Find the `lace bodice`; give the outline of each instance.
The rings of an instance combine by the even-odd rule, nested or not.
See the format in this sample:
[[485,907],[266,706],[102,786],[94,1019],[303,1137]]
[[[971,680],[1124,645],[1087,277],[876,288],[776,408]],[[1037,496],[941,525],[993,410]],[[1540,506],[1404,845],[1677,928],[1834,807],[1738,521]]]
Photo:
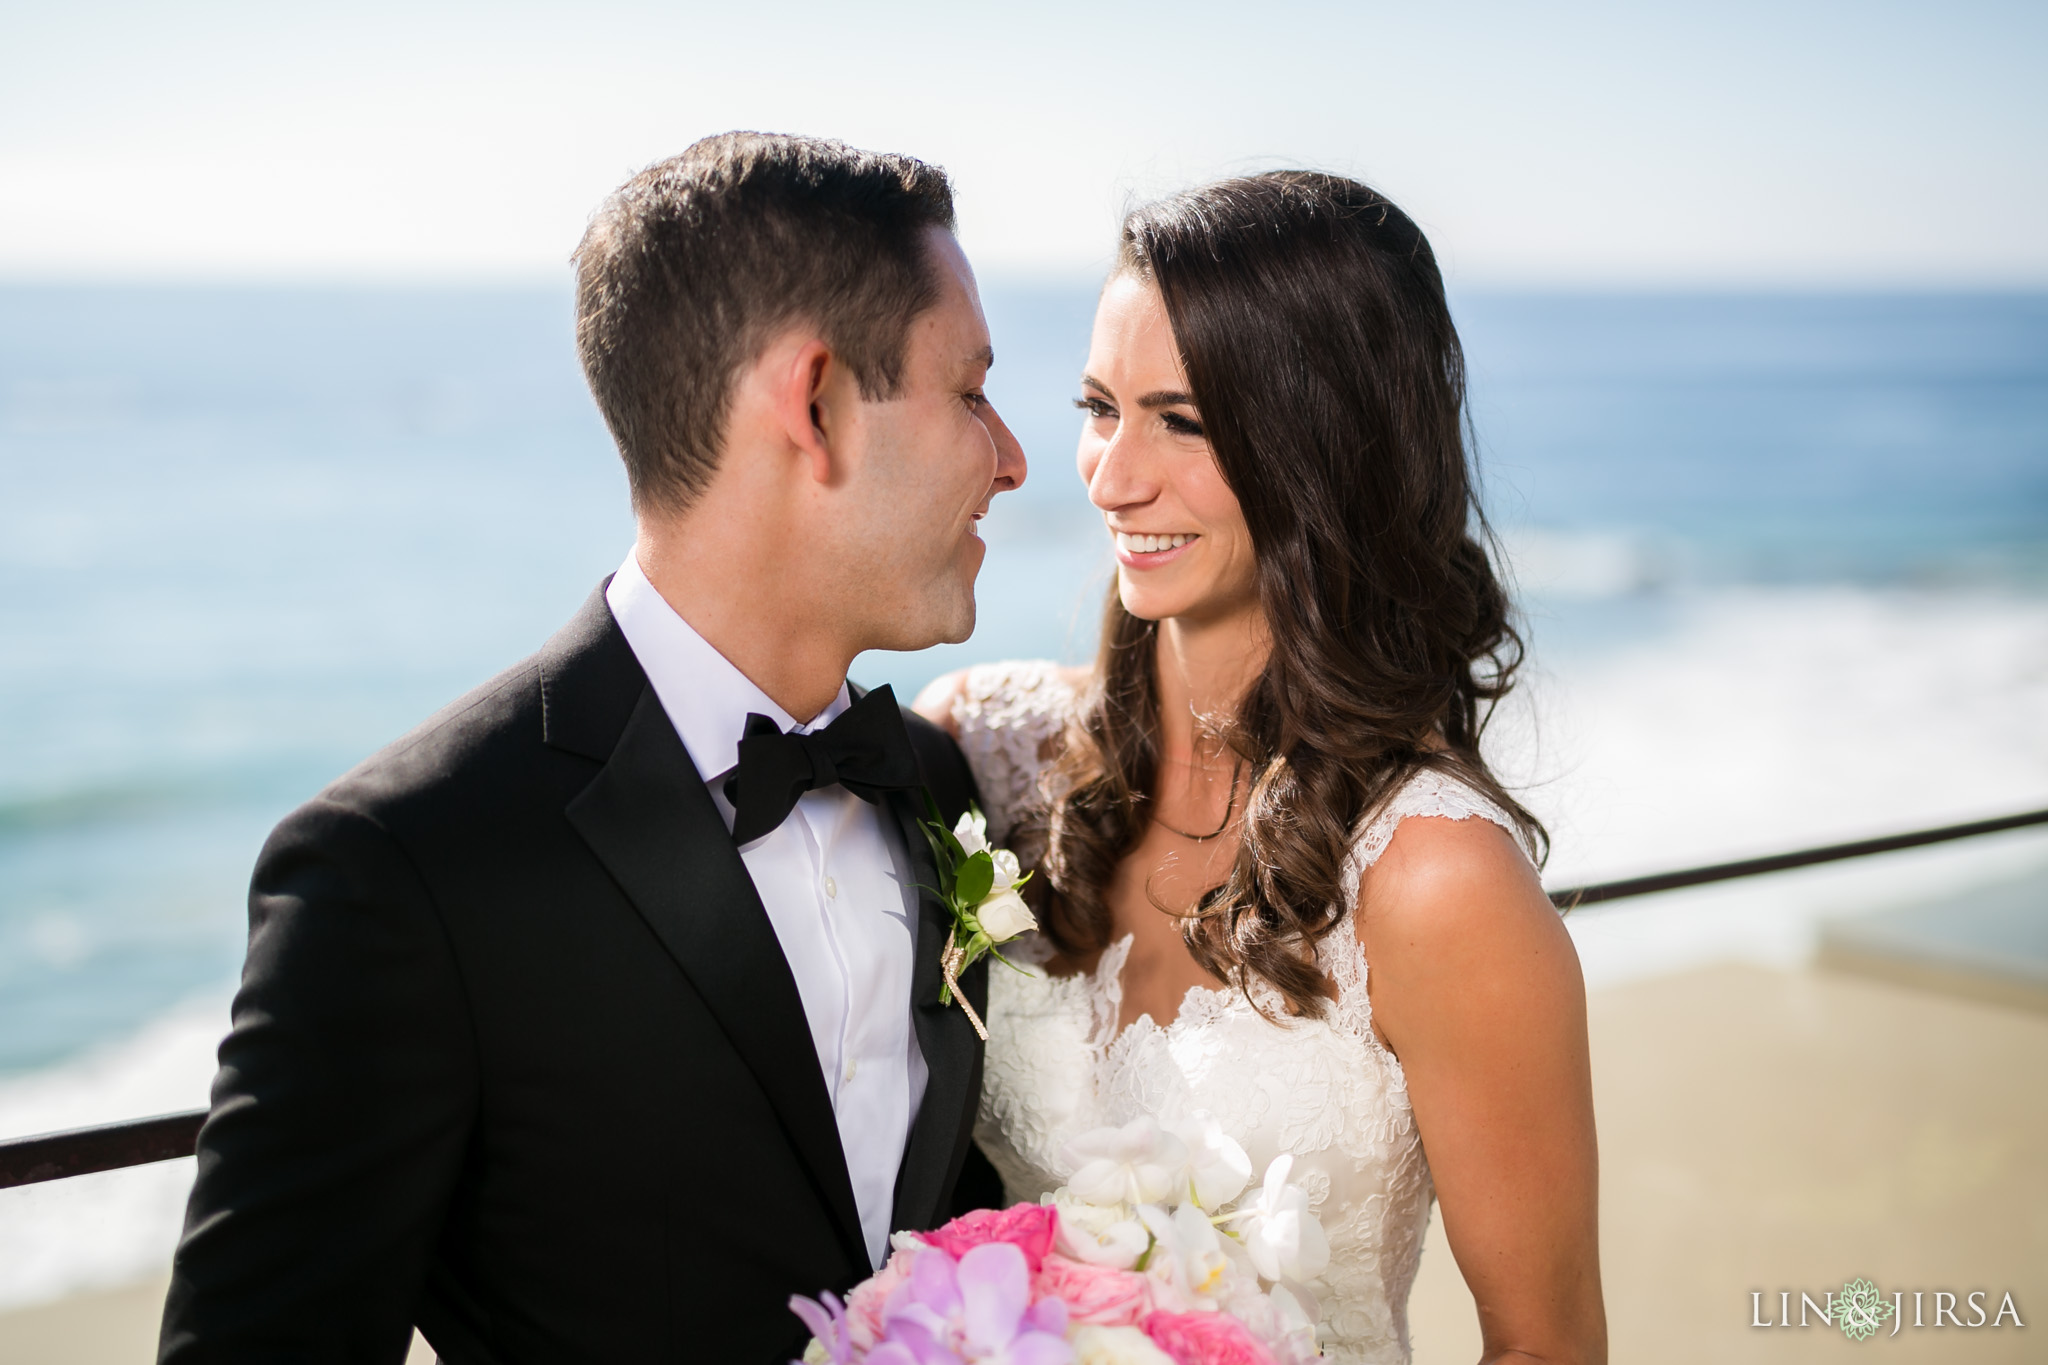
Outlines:
[[[1055,977],[1044,972],[1045,945],[1023,942],[1011,958],[1030,965],[1026,973],[991,971],[987,1060],[976,1138],[1002,1177],[1009,1200],[1035,1200],[1067,1180],[1060,1149],[1077,1133],[1147,1115],[1171,1122],[1205,1109],[1243,1146],[1257,1171],[1287,1152],[1330,1241],[1330,1265],[1316,1285],[1323,1350],[1332,1361],[1377,1365],[1410,1360],[1406,1310],[1434,1194],[1400,1063],[1372,1031],[1364,955],[1347,914],[1323,943],[1320,964],[1336,986],[1338,1001],[1321,1020],[1288,1019],[1271,989],[1255,981],[1252,992],[1282,1024],[1269,1021],[1240,992],[1192,987],[1173,1022],[1162,1027],[1145,1014],[1117,1033],[1128,936],[1105,951],[1093,973]],[[1007,831],[1032,793],[1047,741],[1058,733],[1075,701],[1059,670],[1042,663],[1008,663],[972,669],[955,707],[962,744],[980,786],[992,831]],[[1385,849],[1401,819],[1413,815],[1487,818],[1514,832],[1501,810],[1455,780],[1425,772],[1413,779],[1361,827],[1345,870],[1345,903],[1355,902],[1359,877]]]

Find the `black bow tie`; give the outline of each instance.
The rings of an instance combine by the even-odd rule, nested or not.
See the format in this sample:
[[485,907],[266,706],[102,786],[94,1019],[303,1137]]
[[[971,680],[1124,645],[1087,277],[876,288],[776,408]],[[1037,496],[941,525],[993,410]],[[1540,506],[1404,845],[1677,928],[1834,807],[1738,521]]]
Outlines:
[[743,846],[777,829],[806,791],[838,784],[868,802],[877,802],[883,791],[916,787],[920,781],[915,756],[891,687],[885,685],[867,693],[821,731],[806,734],[784,733],[772,718],[750,712],[738,750],[738,764],[722,789],[736,810],[732,837]]

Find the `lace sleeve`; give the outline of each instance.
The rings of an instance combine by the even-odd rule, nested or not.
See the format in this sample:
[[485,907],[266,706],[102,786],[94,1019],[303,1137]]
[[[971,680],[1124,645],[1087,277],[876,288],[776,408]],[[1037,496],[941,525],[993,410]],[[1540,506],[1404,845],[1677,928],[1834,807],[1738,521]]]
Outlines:
[[1498,805],[1453,776],[1424,769],[1412,777],[1361,824],[1344,867],[1342,887],[1347,908],[1356,903],[1362,874],[1384,853],[1402,819],[1413,816],[1431,816],[1462,820],[1477,816],[1501,826],[1522,848],[1522,835],[1512,818]]
[[1044,745],[1062,730],[1077,700],[1060,667],[1048,661],[1023,661],[978,665],[969,669],[953,708],[961,748],[976,778],[992,841],[1006,837],[1024,805],[1030,799],[1045,761]]
[[1366,988],[1368,967],[1355,927],[1356,904],[1363,873],[1384,853],[1401,821],[1412,816],[1433,816],[1461,820],[1478,817],[1503,827],[1527,855],[1518,827],[1501,807],[1456,778],[1430,770],[1419,771],[1360,824],[1342,871],[1343,910],[1337,929],[1325,937],[1318,950],[1318,961],[1337,989],[1336,1023],[1379,1052],[1385,1049],[1372,1029],[1370,997]]

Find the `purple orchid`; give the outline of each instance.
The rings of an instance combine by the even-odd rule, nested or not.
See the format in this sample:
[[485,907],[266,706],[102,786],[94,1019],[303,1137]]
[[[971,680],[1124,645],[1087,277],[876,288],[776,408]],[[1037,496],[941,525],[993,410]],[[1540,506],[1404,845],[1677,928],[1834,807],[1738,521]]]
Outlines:
[[867,1365],[1064,1365],[1072,1365],[1074,1355],[1064,1338],[1068,1318],[1064,1303],[1053,1297],[1031,1304],[1031,1276],[1024,1253],[1012,1243],[992,1242],[969,1249],[957,1262],[935,1247],[918,1252],[908,1280],[899,1287],[884,1311],[885,1335],[866,1356]]
[[[827,1290],[822,1296],[822,1302],[798,1295],[791,1298],[788,1306],[802,1321],[822,1348],[830,1365],[850,1365],[853,1361],[853,1346],[843,1302],[834,1294]],[[802,1365],[801,1361],[790,1365]]]

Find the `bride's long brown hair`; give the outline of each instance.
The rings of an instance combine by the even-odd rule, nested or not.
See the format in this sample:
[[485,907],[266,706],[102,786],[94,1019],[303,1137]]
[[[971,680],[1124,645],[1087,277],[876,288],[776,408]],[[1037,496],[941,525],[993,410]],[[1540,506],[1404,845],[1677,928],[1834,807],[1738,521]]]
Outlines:
[[[1272,984],[1294,1014],[1320,1015],[1326,986],[1313,950],[1342,918],[1342,869],[1359,823],[1420,769],[1436,769],[1469,784],[1507,810],[1539,858],[1547,846],[1543,828],[1494,778],[1478,751],[1482,729],[1523,658],[1507,596],[1493,569],[1470,461],[1463,358],[1432,251],[1417,225],[1374,189],[1337,176],[1290,170],[1217,182],[1140,208],[1125,219],[1117,269],[1158,287],[1214,459],[1241,505],[1256,556],[1258,596],[1273,645],[1268,662],[1221,735],[1246,767],[1242,817],[1232,869],[1183,919],[1185,942],[1204,969],[1247,990],[1252,976]],[[1046,933],[1069,956],[1106,948],[1112,923],[1103,895],[1119,862],[1146,832],[1158,760],[1157,624],[1128,614],[1111,588],[1093,687],[1047,775],[1047,804],[1020,829],[1020,843],[1040,854],[1039,912]]]

